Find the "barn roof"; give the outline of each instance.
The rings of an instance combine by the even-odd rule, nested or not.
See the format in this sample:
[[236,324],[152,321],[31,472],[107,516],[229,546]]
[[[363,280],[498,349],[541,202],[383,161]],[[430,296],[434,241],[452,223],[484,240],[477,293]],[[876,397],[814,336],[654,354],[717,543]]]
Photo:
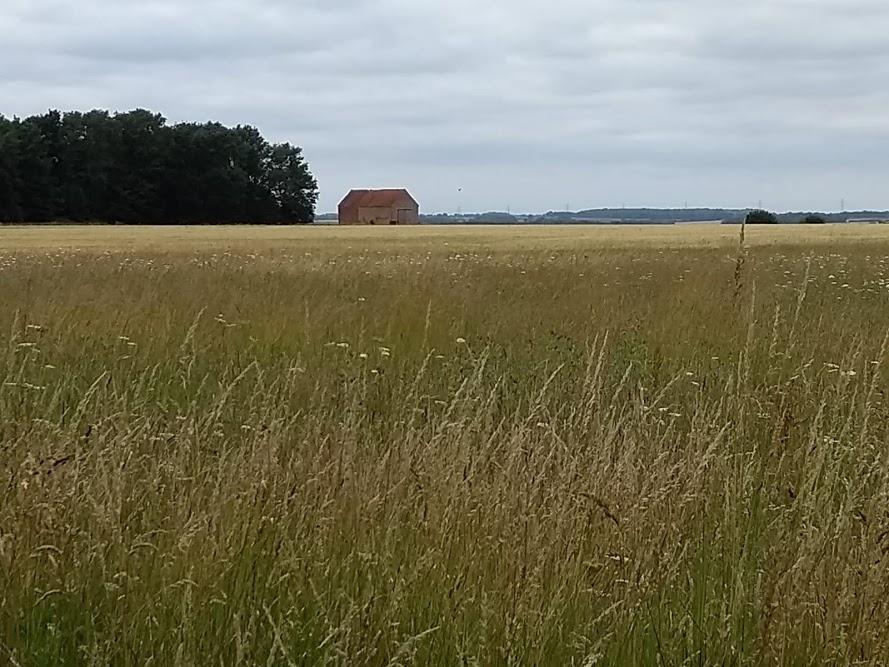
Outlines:
[[387,189],[369,190],[363,189],[361,190],[352,190],[341,202],[340,206],[349,208],[352,207],[382,207],[393,206],[398,204],[407,198],[416,203],[416,202],[406,189]]

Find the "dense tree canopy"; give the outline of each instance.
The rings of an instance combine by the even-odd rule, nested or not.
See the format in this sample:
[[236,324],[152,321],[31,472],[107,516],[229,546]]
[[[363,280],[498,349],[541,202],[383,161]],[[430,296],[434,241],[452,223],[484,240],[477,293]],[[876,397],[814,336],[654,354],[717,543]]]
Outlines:
[[753,210],[748,213],[746,217],[746,224],[778,224],[779,222],[778,218],[774,213],[764,210]]
[[228,128],[216,123],[168,125],[162,116],[142,109],[113,115],[103,111],[61,113],[56,111],[22,120],[0,117],[0,221],[13,222],[60,221],[143,223],[301,223],[313,221],[318,186],[297,146],[268,143],[255,128],[244,126]]
[[804,217],[801,222],[804,224],[826,224],[827,220],[823,216],[816,214],[809,214]]

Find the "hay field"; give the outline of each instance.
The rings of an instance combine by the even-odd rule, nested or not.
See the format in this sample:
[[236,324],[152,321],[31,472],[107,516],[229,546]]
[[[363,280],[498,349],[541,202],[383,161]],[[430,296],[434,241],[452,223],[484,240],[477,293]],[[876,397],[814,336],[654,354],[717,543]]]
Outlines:
[[[391,227],[340,227],[333,225],[296,226],[0,226],[0,251],[56,249],[159,251],[296,248],[323,249],[331,243],[333,251],[360,250],[359,244],[382,244],[386,247],[419,251],[434,250],[440,245],[456,249],[533,250],[537,249],[566,250],[651,246],[658,248],[700,248],[733,247],[737,244],[739,228],[733,225],[692,224],[688,225],[586,225],[505,226],[499,225]],[[798,245],[809,247],[846,243],[851,244],[889,242],[889,225],[788,225],[751,227],[747,229],[747,242],[749,246]]]
[[839,226],[747,230],[749,247],[740,251],[736,228],[692,226],[661,228],[304,229],[208,228],[0,228],[0,665],[372,665],[883,664],[889,654],[889,377],[886,366],[889,301],[889,228]]

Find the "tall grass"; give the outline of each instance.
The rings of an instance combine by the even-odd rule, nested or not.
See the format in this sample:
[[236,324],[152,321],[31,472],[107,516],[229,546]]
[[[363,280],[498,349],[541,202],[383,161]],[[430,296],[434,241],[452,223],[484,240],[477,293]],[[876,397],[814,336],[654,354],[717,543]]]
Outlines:
[[886,349],[889,245],[811,252],[781,247],[746,250],[741,286],[732,250],[511,251],[387,248],[370,242],[359,248],[217,253],[8,254],[0,260],[0,662],[14,665],[409,664],[880,664],[889,654],[889,493]]

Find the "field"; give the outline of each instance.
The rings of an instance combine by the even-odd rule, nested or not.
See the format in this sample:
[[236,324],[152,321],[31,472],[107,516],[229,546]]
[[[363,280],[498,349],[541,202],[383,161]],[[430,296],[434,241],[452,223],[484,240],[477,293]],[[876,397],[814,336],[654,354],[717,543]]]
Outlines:
[[[169,251],[228,250],[245,252],[251,250],[320,250],[338,255],[345,250],[386,249],[443,252],[455,249],[468,249],[505,251],[634,249],[653,247],[658,249],[695,248],[736,248],[738,241],[738,226],[694,223],[694,225],[548,226],[434,226],[383,228],[322,226],[304,227],[201,226],[183,227],[139,226],[92,227],[88,226],[30,227],[0,226],[0,251],[58,250]],[[889,242],[889,225],[842,225],[831,225],[750,227],[747,231],[747,243],[751,246],[791,245],[813,247],[843,243],[853,244]]]
[[851,225],[749,229],[741,247],[738,227],[698,226],[620,228],[0,228],[0,665],[622,665],[885,664],[889,651],[889,374],[889,227]]

